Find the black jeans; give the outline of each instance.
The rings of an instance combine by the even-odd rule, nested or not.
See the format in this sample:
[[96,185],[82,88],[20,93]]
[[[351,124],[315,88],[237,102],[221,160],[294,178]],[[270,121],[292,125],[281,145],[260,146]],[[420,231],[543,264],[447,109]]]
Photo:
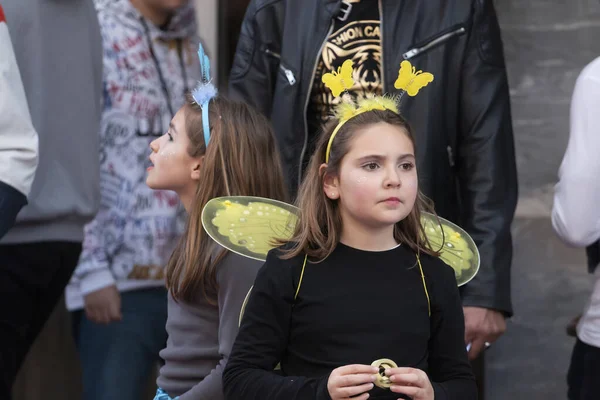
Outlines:
[[27,200],[25,196],[17,190],[1,181],[0,182],[0,238],[2,238],[14,224],[16,216],[23,206],[27,204]]
[[81,243],[65,242],[41,242],[25,244],[0,245],[0,400],[11,400],[11,391],[17,374],[31,346],[43,327],[63,293],[77,264],[81,249]]
[[588,345],[577,339],[572,353],[571,362],[567,376],[568,392],[568,400],[596,400],[600,399],[600,348]]

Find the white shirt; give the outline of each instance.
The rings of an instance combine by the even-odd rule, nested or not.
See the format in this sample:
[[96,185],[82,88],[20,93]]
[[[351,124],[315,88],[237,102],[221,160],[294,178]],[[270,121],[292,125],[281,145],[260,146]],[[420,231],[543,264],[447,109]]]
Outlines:
[[[559,181],[555,188],[554,203],[552,213],[552,222],[554,229],[561,239],[572,246],[583,247],[590,245],[600,238],[600,56],[586,66],[578,77],[573,94],[570,113],[570,136],[566,152],[559,170]],[[600,348],[600,267],[596,272],[596,283],[591,297],[586,307],[577,329],[579,339],[585,343]]]
[[37,165],[38,143],[38,137],[32,123],[25,94],[10,38],[7,26],[4,20],[4,15],[0,7],[0,180],[18,190],[27,196],[30,191]]

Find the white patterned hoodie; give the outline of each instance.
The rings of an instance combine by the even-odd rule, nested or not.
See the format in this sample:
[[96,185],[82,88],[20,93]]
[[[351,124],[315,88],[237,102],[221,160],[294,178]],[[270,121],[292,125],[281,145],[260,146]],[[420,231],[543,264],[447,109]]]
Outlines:
[[143,18],[128,0],[97,1],[96,5],[103,39],[104,103],[100,133],[100,164],[101,208],[95,219],[86,226],[82,253],[78,265],[66,290],[67,309],[72,310],[83,308],[83,296],[105,287],[115,284],[120,291],[124,291],[164,285],[164,268],[184,227],[185,213],[175,192],[152,191],[145,183],[151,141],[165,132],[173,115],[184,103],[184,93],[195,86],[200,74],[197,56],[198,43],[193,9],[188,6],[181,8],[162,29]]

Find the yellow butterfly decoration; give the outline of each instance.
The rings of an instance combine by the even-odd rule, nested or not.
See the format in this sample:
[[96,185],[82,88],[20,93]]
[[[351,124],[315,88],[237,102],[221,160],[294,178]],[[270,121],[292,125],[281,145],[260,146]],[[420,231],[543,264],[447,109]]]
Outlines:
[[420,89],[426,86],[435,79],[434,78],[433,74],[419,70],[417,72],[415,68],[409,61],[405,60],[401,63],[398,77],[394,84],[395,89],[404,90],[410,97],[416,96]]
[[353,76],[353,60],[346,60],[342,65],[337,71],[332,71],[331,73],[327,73],[322,76],[322,82],[331,90],[334,97],[338,97],[344,91],[349,89],[353,87],[354,83]]

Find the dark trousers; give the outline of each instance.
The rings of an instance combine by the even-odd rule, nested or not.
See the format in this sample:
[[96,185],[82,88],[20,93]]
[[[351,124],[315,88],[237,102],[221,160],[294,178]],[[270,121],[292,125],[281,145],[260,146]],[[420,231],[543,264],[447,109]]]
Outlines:
[[81,251],[81,244],[70,242],[40,242],[36,243],[9,245],[0,245],[0,400],[10,400],[12,387],[18,372],[30,348],[61,297],[76,265]]
[[600,348],[588,345],[577,339],[572,353],[571,362],[567,376],[568,392],[568,400],[596,400],[600,399]]
[[476,383],[478,388],[478,400],[484,400],[485,396],[485,349],[480,354],[478,358],[472,361],[471,364],[476,379]]
[[14,224],[17,214],[26,203],[27,205],[27,200],[25,196],[17,190],[1,181],[0,182],[0,238],[2,238]]

